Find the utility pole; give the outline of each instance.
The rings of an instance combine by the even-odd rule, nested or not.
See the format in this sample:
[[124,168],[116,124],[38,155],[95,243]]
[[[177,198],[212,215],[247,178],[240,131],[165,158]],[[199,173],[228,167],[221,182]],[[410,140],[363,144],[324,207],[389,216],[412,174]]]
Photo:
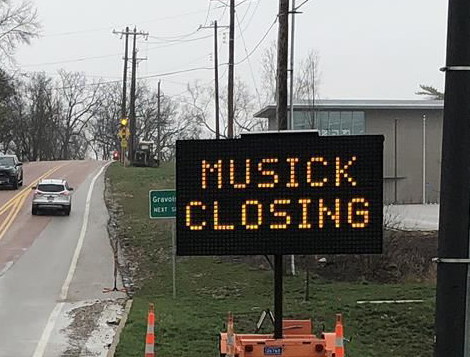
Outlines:
[[[278,17],[279,21],[278,40],[277,82],[277,95],[276,116],[278,123],[278,130],[287,130],[287,99],[288,96],[287,87],[288,43],[288,26],[289,4],[289,0],[279,0],[279,12]],[[283,255],[278,254],[274,256],[274,283],[275,287],[274,302],[275,317],[274,326],[274,339],[283,339]]]
[[159,79],[158,84],[158,89],[157,116],[157,158],[160,164],[161,160],[161,89],[161,82]]
[[278,40],[278,49],[277,72],[277,104],[276,113],[278,124],[278,130],[287,130],[287,99],[288,95],[287,86],[287,74],[288,52],[288,24],[289,4],[289,0],[279,0],[279,12],[278,17],[279,21]]
[[228,138],[233,138],[234,130],[233,126],[234,124],[234,105],[233,101],[234,97],[234,48],[235,26],[235,0],[230,0],[230,13],[229,36],[229,62],[228,85]]
[[129,159],[132,165],[134,158],[135,146],[137,141],[135,135],[136,137],[136,118],[135,111],[136,89],[136,77],[137,57],[137,53],[136,46],[137,36],[143,36],[147,37],[149,33],[143,32],[137,32],[137,28],[134,28],[133,32],[129,33],[133,35],[133,41],[132,64],[132,77],[131,81],[130,102],[129,128],[130,129],[129,152]]
[[467,142],[470,135],[470,59],[470,1],[449,0],[446,65],[442,70],[446,72],[442,153],[439,230],[438,241],[436,311],[436,332],[434,356],[439,357],[453,356],[458,357],[468,357],[470,353],[470,263],[469,241],[470,213],[470,147]]
[[216,139],[220,139],[220,124],[219,93],[219,86],[218,63],[218,28],[227,28],[230,26],[219,26],[217,21],[214,21],[212,26],[202,26],[198,27],[201,29],[213,28],[214,30],[214,71],[215,93],[215,111]]
[[134,161],[135,141],[136,141],[135,134],[136,125],[135,108],[136,86],[136,67],[137,63],[136,44],[137,33],[136,28],[134,28],[133,39],[132,64],[131,90],[130,95],[130,115],[129,119],[130,121],[129,125],[130,129],[129,155],[130,164],[132,165]]
[[[125,36],[125,48],[124,59],[123,82],[123,88],[121,108],[121,120],[127,117],[127,111],[126,107],[127,103],[127,83],[128,61],[128,38],[130,33],[129,31],[129,27],[126,27],[125,31],[118,32],[114,30],[113,31],[114,34],[120,34],[121,36]],[[120,156],[121,161],[124,165],[125,159],[125,153],[121,145]]]

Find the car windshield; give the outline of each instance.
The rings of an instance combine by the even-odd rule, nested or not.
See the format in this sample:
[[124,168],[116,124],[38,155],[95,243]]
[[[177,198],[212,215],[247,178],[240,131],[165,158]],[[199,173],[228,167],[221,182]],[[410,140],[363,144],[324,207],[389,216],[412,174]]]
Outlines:
[[14,166],[14,161],[13,157],[0,157],[0,166]]
[[64,185],[62,184],[39,184],[37,188],[39,190],[37,191],[46,192],[61,192],[65,190]]

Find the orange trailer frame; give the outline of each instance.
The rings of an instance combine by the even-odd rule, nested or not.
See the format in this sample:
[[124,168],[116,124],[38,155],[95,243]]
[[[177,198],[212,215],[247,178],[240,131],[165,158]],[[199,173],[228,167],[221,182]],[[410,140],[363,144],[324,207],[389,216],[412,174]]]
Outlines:
[[220,353],[221,357],[258,357],[273,356],[296,357],[345,357],[344,348],[344,340],[342,318],[341,314],[337,314],[336,321],[335,332],[323,333],[319,338],[313,334],[313,325],[311,320],[283,320],[283,339],[274,339],[272,334],[235,334],[233,326],[233,318],[230,312],[227,333],[220,333]]

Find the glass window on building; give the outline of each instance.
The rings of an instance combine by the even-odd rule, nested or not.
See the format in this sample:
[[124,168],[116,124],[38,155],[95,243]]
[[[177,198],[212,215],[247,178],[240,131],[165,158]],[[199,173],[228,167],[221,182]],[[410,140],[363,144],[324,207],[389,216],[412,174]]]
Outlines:
[[329,113],[326,111],[322,111],[316,113],[318,129],[319,129],[320,135],[328,135],[329,121]]
[[352,134],[355,135],[361,135],[365,134],[365,117],[364,112],[358,112],[353,112],[352,115]]
[[340,135],[341,119],[340,112],[329,112],[329,135]]
[[294,129],[299,130],[318,129],[321,136],[334,135],[361,135],[365,134],[365,114],[361,111],[317,111],[313,112],[299,111],[294,111]]
[[309,112],[301,111],[295,111],[294,114],[294,121],[293,125],[295,130],[302,130],[313,129],[314,127],[313,113]]
[[351,135],[352,133],[352,112],[350,112],[342,111],[340,115],[341,117],[341,128],[340,135]]

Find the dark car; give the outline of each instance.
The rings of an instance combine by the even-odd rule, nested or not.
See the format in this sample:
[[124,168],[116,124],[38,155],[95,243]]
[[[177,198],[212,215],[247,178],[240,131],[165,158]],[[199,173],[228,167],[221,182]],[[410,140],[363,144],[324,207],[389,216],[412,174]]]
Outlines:
[[10,186],[14,189],[16,189],[23,184],[23,173],[22,164],[15,155],[0,155],[0,186]]

